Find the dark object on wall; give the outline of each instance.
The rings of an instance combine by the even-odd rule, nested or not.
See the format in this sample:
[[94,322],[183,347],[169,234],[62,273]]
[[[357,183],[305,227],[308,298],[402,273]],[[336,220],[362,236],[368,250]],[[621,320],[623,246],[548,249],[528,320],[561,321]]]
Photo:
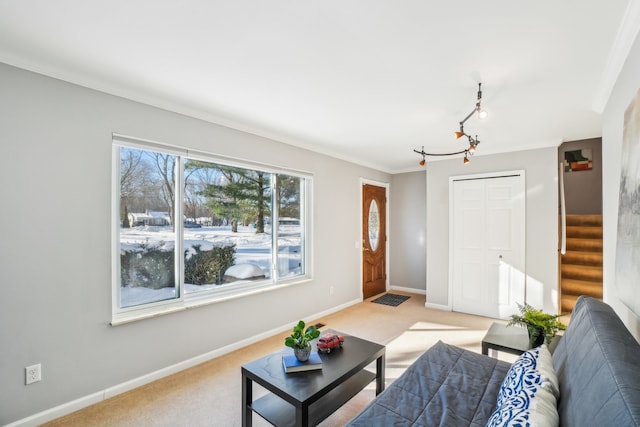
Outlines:
[[567,151],[565,152],[564,165],[564,172],[585,171],[593,169],[593,157],[591,149],[578,149],[580,150]]

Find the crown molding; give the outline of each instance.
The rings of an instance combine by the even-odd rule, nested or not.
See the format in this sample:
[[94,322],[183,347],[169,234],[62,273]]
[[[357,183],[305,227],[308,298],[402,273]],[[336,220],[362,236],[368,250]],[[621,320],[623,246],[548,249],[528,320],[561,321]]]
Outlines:
[[592,104],[593,110],[602,115],[612,91],[633,45],[640,30],[640,1],[634,0],[629,0],[627,7],[617,34],[609,55],[605,69]]

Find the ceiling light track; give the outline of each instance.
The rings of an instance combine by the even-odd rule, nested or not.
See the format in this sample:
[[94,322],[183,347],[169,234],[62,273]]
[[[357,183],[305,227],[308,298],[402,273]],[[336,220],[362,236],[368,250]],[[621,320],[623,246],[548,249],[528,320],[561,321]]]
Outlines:
[[469,163],[469,156],[472,156],[475,152],[477,146],[480,142],[477,135],[473,137],[465,133],[464,128],[464,123],[476,113],[479,119],[483,119],[487,117],[487,112],[481,108],[482,92],[481,87],[481,83],[478,83],[477,101],[474,108],[464,119],[459,122],[459,130],[454,133],[456,140],[464,136],[467,137],[469,144],[468,148],[459,151],[446,153],[429,153],[424,151],[424,147],[423,145],[421,151],[413,150],[416,153],[422,156],[422,160],[419,163],[420,166],[424,166],[426,162],[426,156],[450,156],[464,154],[463,164]]

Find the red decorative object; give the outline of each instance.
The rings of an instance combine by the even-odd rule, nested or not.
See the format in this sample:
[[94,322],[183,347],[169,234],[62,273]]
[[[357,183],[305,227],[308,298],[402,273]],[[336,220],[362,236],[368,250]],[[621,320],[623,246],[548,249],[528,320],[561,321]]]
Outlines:
[[322,352],[330,353],[332,349],[338,347],[342,347],[344,340],[344,336],[331,333],[326,333],[320,337],[317,343],[317,347],[319,351],[324,351]]

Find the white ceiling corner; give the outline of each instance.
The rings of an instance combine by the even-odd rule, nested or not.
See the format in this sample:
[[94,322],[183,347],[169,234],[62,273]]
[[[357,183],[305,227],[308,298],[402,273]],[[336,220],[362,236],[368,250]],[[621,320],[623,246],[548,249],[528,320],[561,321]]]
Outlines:
[[605,108],[616,81],[622,69],[630,51],[640,31],[640,2],[636,1],[630,1],[625,12],[613,45],[611,49],[601,81],[593,103],[593,110],[601,114]]

